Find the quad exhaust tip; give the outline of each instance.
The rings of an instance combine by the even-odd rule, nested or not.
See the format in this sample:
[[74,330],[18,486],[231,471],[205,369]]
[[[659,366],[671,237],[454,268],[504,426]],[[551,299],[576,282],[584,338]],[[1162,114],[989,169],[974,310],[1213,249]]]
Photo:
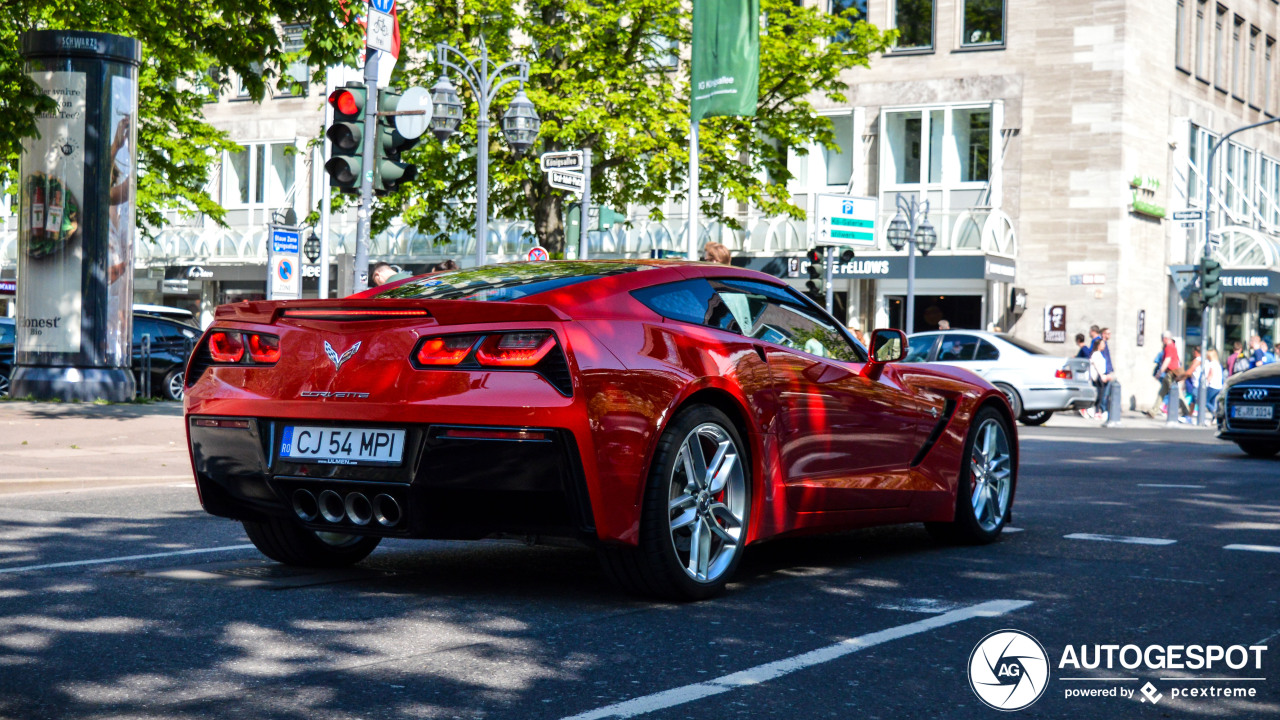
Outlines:
[[298,489],[291,494],[292,508],[296,516],[304,522],[313,522],[320,518],[330,523],[341,523],[346,520],[357,526],[365,526],[374,521],[384,527],[395,527],[403,518],[402,510],[395,498],[385,493],[376,495],[371,501],[365,494],[358,492],[349,493],[345,498],[334,490],[324,490],[317,495],[310,490]]

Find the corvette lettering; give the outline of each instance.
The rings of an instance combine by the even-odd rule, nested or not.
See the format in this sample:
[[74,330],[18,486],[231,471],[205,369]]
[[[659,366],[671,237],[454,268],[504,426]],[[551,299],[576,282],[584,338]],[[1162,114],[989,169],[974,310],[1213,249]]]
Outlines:
[[310,391],[304,391],[300,393],[300,397],[305,398],[321,398],[344,399],[366,399],[370,397],[370,393],[354,392]]

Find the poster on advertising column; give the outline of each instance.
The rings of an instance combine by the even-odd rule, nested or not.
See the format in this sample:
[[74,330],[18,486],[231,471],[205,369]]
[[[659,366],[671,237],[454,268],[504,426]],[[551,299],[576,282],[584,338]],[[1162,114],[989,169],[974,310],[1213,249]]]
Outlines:
[[26,352],[79,353],[81,345],[84,173],[86,102],[86,74],[72,71],[36,71],[29,75],[57,105],[55,109],[36,118],[37,137],[25,143],[21,161],[21,216],[19,226],[20,277],[22,282],[23,323],[18,330],[19,348]]
[[133,164],[136,129],[135,125],[136,83],[132,77],[114,75],[111,79],[110,109],[107,128],[110,140],[109,155],[110,171],[107,288],[106,359],[108,365],[128,367],[131,359],[132,289],[130,276],[133,266],[135,221],[136,209],[134,200],[136,180]]

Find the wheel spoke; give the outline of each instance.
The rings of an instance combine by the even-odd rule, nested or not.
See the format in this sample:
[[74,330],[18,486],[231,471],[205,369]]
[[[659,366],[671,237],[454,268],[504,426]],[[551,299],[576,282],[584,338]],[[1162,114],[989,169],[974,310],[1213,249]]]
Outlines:
[[724,504],[717,503],[709,507],[710,530],[727,545],[737,545],[739,540],[729,533],[728,528],[741,528],[741,523]]
[[695,508],[690,508],[671,520],[670,525],[672,532],[682,529],[693,523],[699,517]]
[[722,444],[722,449],[716,453],[717,463],[713,465],[713,472],[709,482],[709,492],[714,495],[718,494],[724,489],[736,467],[738,457],[736,453],[727,454],[722,451],[724,447],[731,444],[727,441]]
[[669,511],[673,511],[693,507],[696,503],[695,498],[691,495],[686,493],[672,500],[669,505]]
[[687,569],[696,578],[699,574],[699,568],[698,566],[703,533],[703,522],[699,519],[693,523],[692,535],[691,535]]
[[683,448],[683,453],[685,460],[685,468],[689,480],[693,482],[696,488],[701,490],[706,488],[707,474],[707,467],[699,436],[695,433],[686,439]]
[[710,552],[711,548],[712,534],[709,530],[708,523],[705,518],[698,522],[698,525],[701,529],[699,540],[696,546],[697,552],[697,562],[696,573],[699,578],[703,579],[707,578],[710,566]]
[[987,501],[986,488],[985,480],[979,480],[973,492],[971,501],[973,506],[975,518],[981,521]]

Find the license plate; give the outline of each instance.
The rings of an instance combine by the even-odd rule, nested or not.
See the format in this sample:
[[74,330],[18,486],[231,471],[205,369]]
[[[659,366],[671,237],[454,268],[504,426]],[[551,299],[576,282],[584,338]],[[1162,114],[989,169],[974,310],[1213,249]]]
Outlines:
[[1231,417],[1241,419],[1273,419],[1273,407],[1269,405],[1237,405],[1231,407]]
[[282,434],[280,457],[294,461],[349,465],[370,464],[395,465],[401,462],[405,439],[405,431],[396,429],[340,428],[297,426],[286,426]]

